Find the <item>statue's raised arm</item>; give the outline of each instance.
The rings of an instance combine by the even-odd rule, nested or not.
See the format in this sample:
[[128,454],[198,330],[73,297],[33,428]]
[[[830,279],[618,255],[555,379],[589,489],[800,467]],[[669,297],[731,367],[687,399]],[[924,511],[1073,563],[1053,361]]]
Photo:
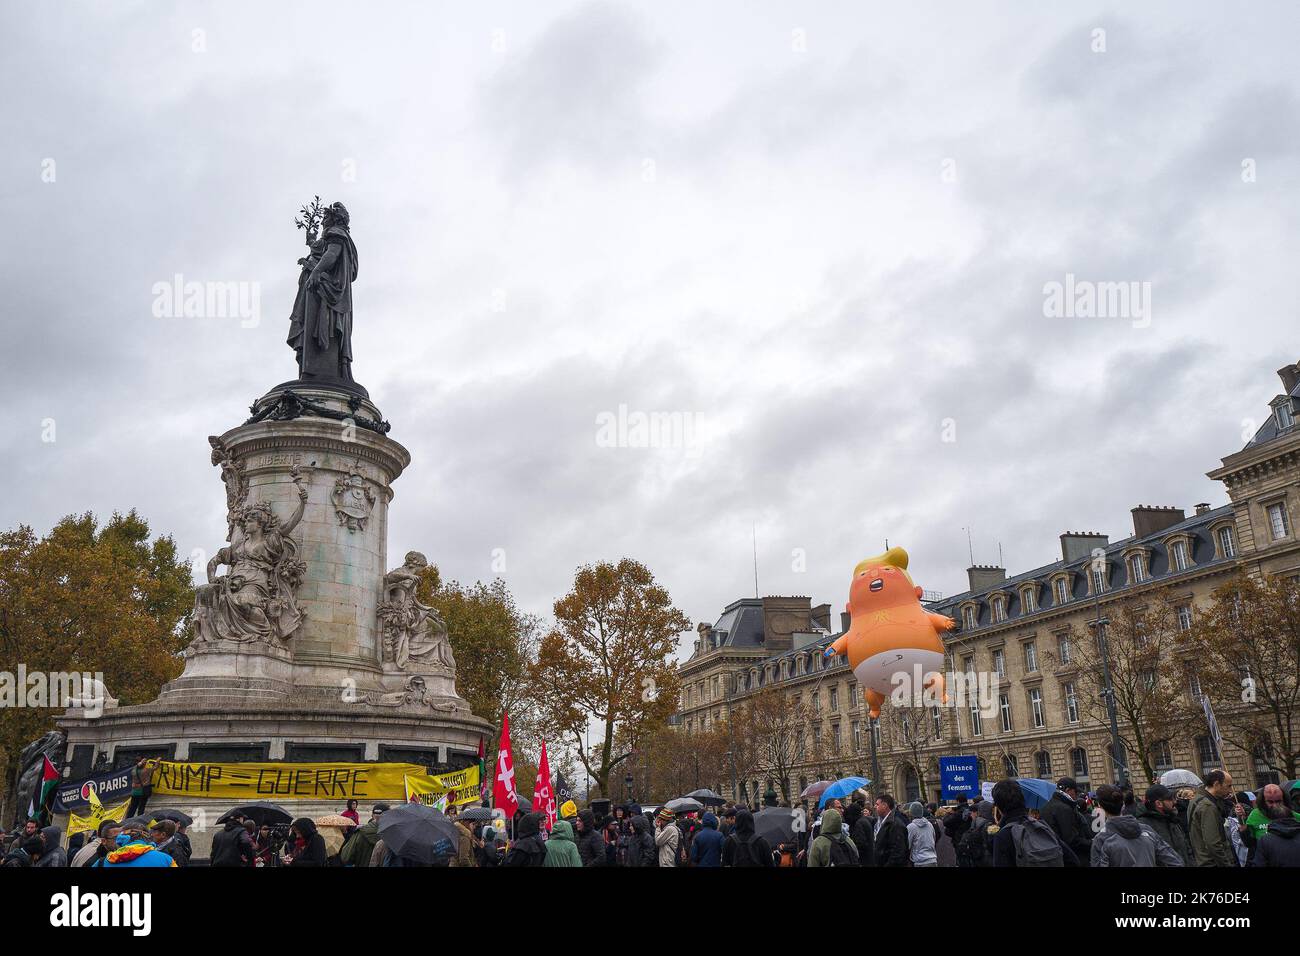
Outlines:
[[305,486],[301,472],[295,467],[290,472],[292,479],[298,490],[299,503],[292,516],[281,525],[281,533],[287,535],[294,530],[303,517],[308,496],[308,492]]

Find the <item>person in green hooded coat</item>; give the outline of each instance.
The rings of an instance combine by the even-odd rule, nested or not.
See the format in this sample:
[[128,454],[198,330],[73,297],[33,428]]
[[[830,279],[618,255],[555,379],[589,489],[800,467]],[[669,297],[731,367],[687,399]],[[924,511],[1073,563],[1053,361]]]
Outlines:
[[856,846],[843,831],[841,811],[828,808],[822,815],[820,833],[814,841],[808,859],[808,867],[825,867],[837,865],[858,866],[858,855]]
[[582,863],[574,836],[572,824],[567,820],[556,821],[545,844],[545,856],[543,867],[581,867]]

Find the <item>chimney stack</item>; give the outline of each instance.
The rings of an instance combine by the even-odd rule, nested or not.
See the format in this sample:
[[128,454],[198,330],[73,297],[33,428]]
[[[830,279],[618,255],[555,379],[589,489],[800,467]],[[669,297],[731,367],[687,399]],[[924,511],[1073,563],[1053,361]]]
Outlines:
[[1143,538],[1172,526],[1184,520],[1185,516],[1183,509],[1170,506],[1139,505],[1131,510],[1133,521],[1134,533],[1136,537]]
[[1006,580],[1006,572],[1004,568],[994,566],[976,565],[967,569],[970,591],[975,592],[982,591],[995,586]]
[[811,614],[811,618],[815,626],[822,628],[828,631],[830,630],[830,615],[831,607],[829,603],[822,603],[812,609]]
[[1095,532],[1066,532],[1059,535],[1063,560],[1068,563],[1090,557],[1093,550],[1097,548],[1105,548],[1109,545],[1108,535]]
[[1211,510],[1211,505],[1208,503],[1197,503],[1195,506],[1195,515],[1202,515]]
[[1290,364],[1278,370],[1278,374],[1283,384],[1285,392],[1288,396],[1300,381],[1300,365],[1294,364]]

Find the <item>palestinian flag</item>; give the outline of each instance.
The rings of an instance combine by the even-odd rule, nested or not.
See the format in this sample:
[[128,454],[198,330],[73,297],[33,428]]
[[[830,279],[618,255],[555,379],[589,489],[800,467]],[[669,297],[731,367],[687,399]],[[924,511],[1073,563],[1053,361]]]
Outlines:
[[47,756],[43,756],[43,767],[42,778],[29,806],[28,819],[40,820],[45,817],[47,803],[56,786],[59,779],[59,774]]

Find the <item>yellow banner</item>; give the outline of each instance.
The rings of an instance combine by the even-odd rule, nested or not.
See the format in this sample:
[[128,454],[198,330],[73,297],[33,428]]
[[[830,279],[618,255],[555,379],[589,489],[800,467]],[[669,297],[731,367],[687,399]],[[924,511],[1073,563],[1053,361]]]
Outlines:
[[405,778],[406,798],[408,802],[416,802],[441,808],[447,805],[462,806],[477,804],[480,800],[480,782],[479,767],[473,766],[463,770],[439,775],[409,776]]
[[89,831],[96,834],[100,825],[104,820],[115,820],[120,822],[126,818],[126,813],[130,803],[129,799],[117,805],[106,807],[97,801],[93,801],[86,814],[82,815],[75,813],[70,813],[67,833],[69,837],[81,832]]
[[356,799],[363,802],[406,799],[406,778],[419,779],[428,775],[425,767],[406,763],[301,763],[279,762],[253,763],[184,763],[163,761],[154,773],[154,795],[226,799],[242,801],[324,800],[341,801]]

